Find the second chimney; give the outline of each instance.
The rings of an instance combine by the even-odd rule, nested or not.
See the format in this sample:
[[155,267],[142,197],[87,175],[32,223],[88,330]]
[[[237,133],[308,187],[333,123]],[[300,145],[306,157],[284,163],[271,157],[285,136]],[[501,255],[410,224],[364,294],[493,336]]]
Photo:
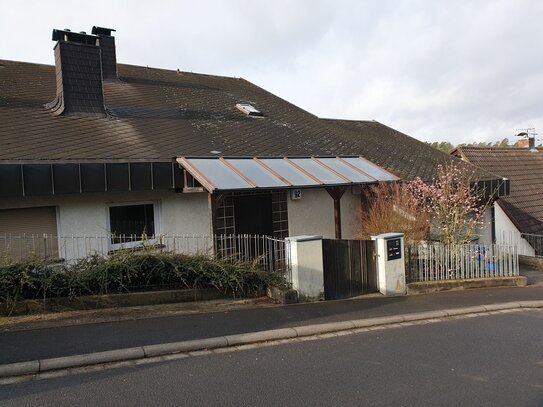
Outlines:
[[535,135],[529,135],[528,138],[528,147],[531,152],[538,152],[535,145]]
[[102,75],[104,80],[114,80],[118,79],[117,70],[116,56],[115,37],[110,34],[114,31],[114,29],[95,26],[92,29],[92,34],[96,35],[98,39],[96,44],[99,45],[101,51]]

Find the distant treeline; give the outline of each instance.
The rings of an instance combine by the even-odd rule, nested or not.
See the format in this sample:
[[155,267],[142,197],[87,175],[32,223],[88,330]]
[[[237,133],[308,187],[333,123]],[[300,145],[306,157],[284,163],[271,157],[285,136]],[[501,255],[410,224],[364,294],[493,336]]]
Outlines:
[[[425,142],[429,145],[434,148],[444,152],[449,153],[457,147],[472,147],[501,148],[520,147],[519,142],[520,140],[512,144],[510,143],[509,139],[505,138],[503,140],[494,142],[465,143],[455,146],[449,142],[445,141],[441,142]],[[543,147],[541,144],[536,147]]]

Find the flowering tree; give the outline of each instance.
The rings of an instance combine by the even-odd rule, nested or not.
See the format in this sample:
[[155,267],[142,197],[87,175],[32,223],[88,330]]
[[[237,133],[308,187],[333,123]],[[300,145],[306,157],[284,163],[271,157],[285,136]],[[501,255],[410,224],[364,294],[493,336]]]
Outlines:
[[408,184],[408,188],[418,206],[418,210],[427,214],[431,220],[431,231],[435,238],[445,244],[463,244],[471,242],[477,236],[478,230],[484,226],[484,215],[489,203],[484,201],[482,193],[477,189],[474,171],[453,164],[438,166],[438,176],[431,185],[418,178]]
[[454,164],[443,165],[439,166],[437,176],[433,183],[427,183],[417,177],[414,181],[398,184],[381,184],[370,189],[366,194],[368,208],[364,208],[360,216],[362,230],[361,237],[366,238],[370,235],[390,231],[397,231],[405,234],[406,244],[430,238],[438,240],[447,245],[468,243],[477,236],[477,232],[484,224],[484,213],[489,204],[484,202],[482,194],[476,189],[475,174],[464,167],[460,167]]

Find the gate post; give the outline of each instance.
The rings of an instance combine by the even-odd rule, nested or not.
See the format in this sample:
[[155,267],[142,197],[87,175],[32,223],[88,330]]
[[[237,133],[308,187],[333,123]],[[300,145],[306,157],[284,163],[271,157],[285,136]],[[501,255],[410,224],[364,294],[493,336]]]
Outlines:
[[322,247],[322,236],[316,236],[302,235],[300,236],[288,237],[290,262],[292,278],[292,288],[298,292],[299,301],[302,302],[316,301],[324,299],[324,279]]
[[376,245],[376,258],[379,290],[384,296],[406,295],[404,248],[404,235],[401,233],[386,233],[376,236],[372,236],[372,240],[374,240]]

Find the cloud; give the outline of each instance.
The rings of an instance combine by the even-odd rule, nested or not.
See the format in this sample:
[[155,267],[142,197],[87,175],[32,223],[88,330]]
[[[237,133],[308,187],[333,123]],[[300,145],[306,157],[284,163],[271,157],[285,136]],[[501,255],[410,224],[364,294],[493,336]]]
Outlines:
[[47,63],[54,63],[50,35],[52,28],[69,28],[89,31],[93,24],[117,28],[118,61],[127,63],[243,77],[319,116],[358,119],[375,119],[408,134],[427,141],[448,140],[454,143],[496,140],[511,136],[517,128],[543,125],[543,83],[543,53],[541,49],[543,4],[535,0],[483,1],[356,1],[221,1],[97,1],[78,5],[77,9],[41,1],[4,5],[0,21],[0,35],[4,38],[0,58]]

